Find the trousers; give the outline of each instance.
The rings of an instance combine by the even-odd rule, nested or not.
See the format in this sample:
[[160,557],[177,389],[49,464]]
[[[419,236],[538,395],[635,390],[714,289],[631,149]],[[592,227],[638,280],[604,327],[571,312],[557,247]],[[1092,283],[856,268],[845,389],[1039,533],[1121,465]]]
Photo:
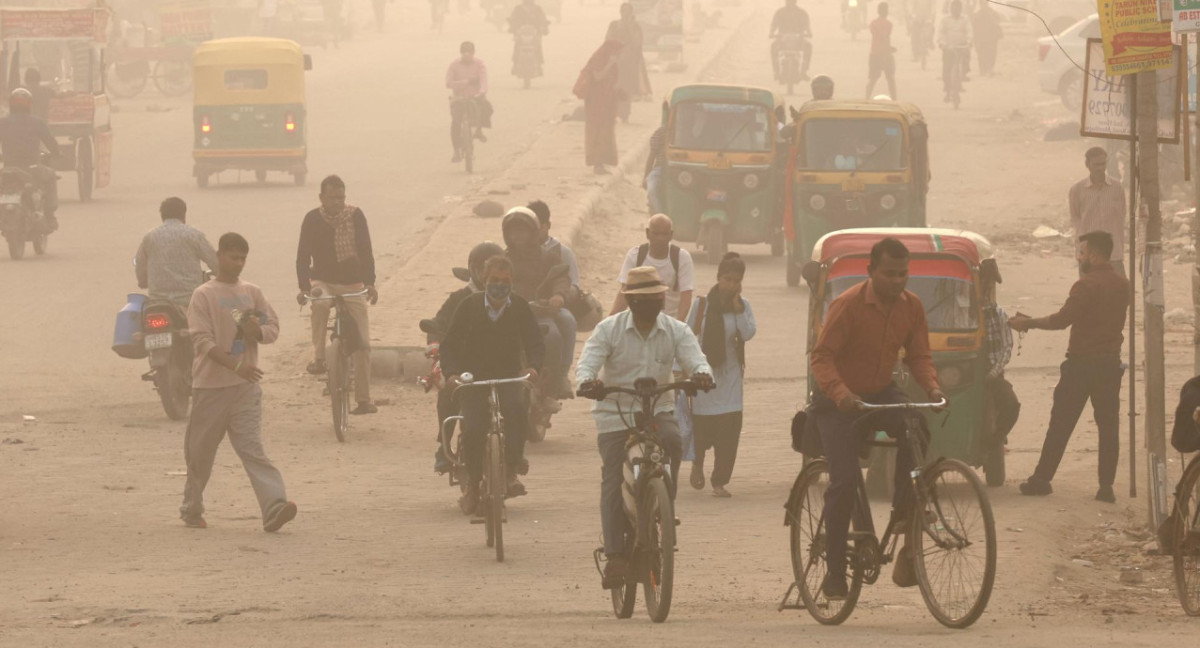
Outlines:
[[1050,421],[1034,477],[1049,482],[1055,476],[1070,438],[1087,402],[1091,401],[1099,437],[1098,476],[1100,486],[1112,486],[1115,480],[1119,455],[1119,418],[1120,390],[1124,372],[1119,354],[1086,356],[1069,355],[1060,367],[1060,379],[1055,389]]
[[578,326],[575,316],[567,308],[561,308],[551,317],[561,339],[559,363],[561,368],[560,376],[569,375],[569,371],[574,359],[577,340],[577,330]]
[[[370,402],[370,362],[368,302],[365,296],[344,299],[345,308],[356,324],[362,344],[361,348],[353,354],[355,369],[354,385],[356,402]],[[311,314],[312,341],[314,349],[314,361],[326,361],[326,345],[330,312],[332,308],[332,302],[327,300],[310,302]],[[334,284],[315,280],[311,282],[313,290],[319,289],[322,295],[345,294],[362,290],[361,286]]]
[[[630,530],[623,506],[621,491],[624,481],[623,466],[627,458],[626,444],[630,431],[600,433],[597,438],[598,449],[602,460],[602,473],[600,506],[602,530],[605,554],[610,556],[623,554],[626,550],[626,535]],[[670,498],[674,499],[682,449],[678,426],[673,413],[660,413],[655,416],[658,435],[670,460],[671,476],[669,486]]]
[[[491,426],[489,400],[490,390],[480,387],[459,390],[460,410],[463,416],[463,452],[472,484],[477,484],[483,475],[483,462],[487,436]],[[525,442],[529,427],[527,398],[524,385],[515,383],[502,385],[497,388],[500,414],[503,420],[505,463],[511,469],[522,464]]]
[[702,415],[696,414],[692,415],[695,444],[695,462],[703,465],[707,449],[712,448],[714,456],[714,464],[710,479],[711,483],[714,487],[723,486],[729,483],[736,459],[743,422],[743,412],[739,411],[714,415]]

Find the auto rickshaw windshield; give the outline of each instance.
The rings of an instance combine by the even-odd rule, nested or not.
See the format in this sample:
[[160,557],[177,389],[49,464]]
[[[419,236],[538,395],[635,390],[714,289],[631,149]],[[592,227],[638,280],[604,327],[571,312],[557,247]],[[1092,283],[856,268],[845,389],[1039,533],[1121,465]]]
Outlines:
[[[979,326],[979,306],[973,281],[968,267],[961,261],[947,260],[915,259],[910,263],[910,275],[906,289],[916,294],[924,306],[929,330],[935,332],[975,331]],[[832,300],[848,289],[867,279],[865,271],[865,259],[849,259],[842,261],[857,261],[854,269],[845,274],[836,272],[842,269],[835,267],[835,273],[831,275],[826,293],[825,315]]]
[[677,105],[674,110],[674,121],[669,145],[674,148],[705,151],[746,152],[765,152],[771,150],[773,139],[770,134],[771,115],[767,108],[761,105],[736,103],[686,102]]
[[852,119],[818,118],[805,121],[802,140],[804,144],[798,163],[802,169],[824,171],[892,171],[904,168],[904,132],[900,122],[893,119]]

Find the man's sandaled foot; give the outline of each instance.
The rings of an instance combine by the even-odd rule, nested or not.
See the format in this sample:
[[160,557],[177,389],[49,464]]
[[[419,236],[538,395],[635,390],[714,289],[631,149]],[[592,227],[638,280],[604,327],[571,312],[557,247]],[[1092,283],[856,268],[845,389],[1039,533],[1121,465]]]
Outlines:
[[357,404],[357,407],[350,412],[351,415],[356,415],[373,414],[378,412],[378,408],[374,404],[369,401],[362,401]]
[[689,482],[692,487],[697,490],[703,489],[705,485],[705,477],[703,467],[703,463],[699,462],[693,462],[691,469]]
[[602,587],[607,590],[615,589],[624,585],[629,571],[628,562],[625,557],[618,555],[612,555],[607,558],[602,580]]
[[306,369],[309,374],[316,375],[321,375],[327,373],[328,369],[324,360],[314,360],[308,364]]
[[268,517],[264,524],[264,531],[270,533],[276,532],[283,526],[295,518],[298,510],[295,503],[289,501],[277,507]]
[[187,528],[207,529],[207,524],[205,520],[202,516],[192,516],[190,517],[183,517],[181,518]]
[[733,495],[722,486],[718,486],[714,485],[712,489],[713,496],[719,498],[731,498]]

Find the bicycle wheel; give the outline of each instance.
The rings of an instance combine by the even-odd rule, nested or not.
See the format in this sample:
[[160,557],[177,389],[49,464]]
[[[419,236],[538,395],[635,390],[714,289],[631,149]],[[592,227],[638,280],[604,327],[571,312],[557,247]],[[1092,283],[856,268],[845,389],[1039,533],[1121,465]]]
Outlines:
[[487,440],[487,467],[486,512],[488,523],[492,530],[489,535],[494,541],[488,546],[495,546],[496,559],[499,563],[504,561],[503,535],[504,509],[507,482],[503,460],[502,437],[498,434],[490,434]]
[[339,442],[344,442],[348,426],[349,410],[349,392],[347,388],[349,369],[347,359],[341,352],[341,339],[333,339],[326,349],[327,367],[327,388],[331,402],[334,434]]
[[862,583],[861,570],[853,569],[846,599],[842,601],[829,601],[821,592],[821,586],[827,573],[825,524],[823,514],[825,494],[829,484],[828,466],[824,459],[816,459],[804,468],[793,489],[789,512],[790,542],[794,579],[806,608],[816,621],[825,625],[837,625],[843,623],[852,613],[861,592]]
[[1176,531],[1173,569],[1178,597],[1186,613],[1191,616],[1200,616],[1200,459],[1194,459],[1190,463],[1183,476],[1178,487],[1175,507],[1178,520]]
[[155,64],[153,76],[154,83],[162,94],[169,97],[182,96],[192,89],[192,65],[190,61],[186,62],[166,60],[162,60]]
[[[619,587],[610,590],[614,613],[617,619],[626,619],[631,617],[635,608],[638,582],[636,574],[631,569],[624,583]],[[625,554],[626,558],[632,554],[632,534],[627,534]]]
[[940,623],[950,628],[965,628],[974,623],[984,611],[991,595],[996,569],[996,535],[994,519],[984,486],[973,469],[958,460],[941,459],[923,474],[922,502],[914,510],[908,540],[921,593],[929,610]]
[[640,523],[646,525],[644,536],[646,542],[643,548],[646,559],[644,593],[648,614],[653,622],[658,623],[665,621],[669,613],[671,603],[674,573],[674,556],[676,541],[675,516],[666,481],[659,476],[647,482],[647,490],[641,503],[643,510],[640,516]]

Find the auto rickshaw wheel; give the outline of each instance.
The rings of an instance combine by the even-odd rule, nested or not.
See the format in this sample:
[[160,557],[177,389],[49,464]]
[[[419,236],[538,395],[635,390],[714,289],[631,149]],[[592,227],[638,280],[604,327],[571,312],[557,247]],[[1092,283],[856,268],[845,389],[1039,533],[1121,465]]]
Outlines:
[[81,202],[89,202],[92,197],[94,178],[94,165],[92,141],[87,136],[78,140],[76,156],[76,168],[79,198]]

